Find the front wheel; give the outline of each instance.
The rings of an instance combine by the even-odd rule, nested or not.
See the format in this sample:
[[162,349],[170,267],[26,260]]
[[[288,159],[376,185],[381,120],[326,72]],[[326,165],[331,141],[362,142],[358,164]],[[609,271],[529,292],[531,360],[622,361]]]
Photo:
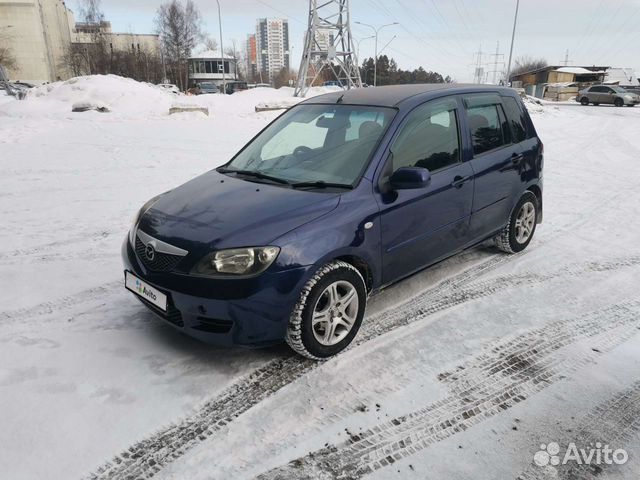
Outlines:
[[587,97],[583,97],[580,102],[582,106],[587,106],[589,105],[589,101]]
[[614,105],[617,107],[622,107],[624,106],[624,102],[621,98],[617,98],[616,100],[615,98]]
[[508,223],[499,235],[495,237],[495,244],[501,250],[507,253],[517,253],[523,251],[530,243],[536,230],[538,210],[538,198],[531,192],[526,192],[521,198],[513,210]]
[[351,265],[342,261],[334,261],[319,269],[303,288],[298,302],[294,308],[289,320],[286,341],[293,350],[306,357],[317,360],[333,356],[346,348],[352,341],[360,328],[366,307],[367,295],[365,283],[359,271]]

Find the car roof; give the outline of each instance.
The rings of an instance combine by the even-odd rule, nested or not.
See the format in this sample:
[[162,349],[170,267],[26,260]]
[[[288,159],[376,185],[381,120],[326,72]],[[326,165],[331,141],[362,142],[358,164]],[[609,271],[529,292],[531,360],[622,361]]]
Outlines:
[[512,88],[490,85],[463,84],[412,84],[408,85],[399,85],[363,88],[357,88],[343,91],[339,91],[317,96],[301,102],[301,104],[335,104],[342,98],[339,103],[355,105],[364,105],[394,107],[409,99],[419,95],[438,97],[447,94],[495,92],[516,93]]

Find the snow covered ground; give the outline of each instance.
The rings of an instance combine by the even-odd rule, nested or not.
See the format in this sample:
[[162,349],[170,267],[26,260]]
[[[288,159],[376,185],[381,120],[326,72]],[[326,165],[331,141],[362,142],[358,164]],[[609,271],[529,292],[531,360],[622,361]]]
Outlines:
[[[537,107],[533,119],[545,145],[545,219],[526,253],[507,257],[488,247],[469,251],[401,283],[372,298],[357,344],[339,357],[318,365],[291,355],[285,346],[264,350],[216,349],[179,335],[149,313],[123,289],[119,249],[136,209],[147,199],[223,162],[279,112],[254,113],[258,103],[288,102],[291,90],[255,90],[231,96],[182,97],[122,79],[104,77],[45,87],[22,102],[0,96],[0,381],[0,477],[9,479],[134,478],[184,479],[415,478],[487,479],[504,478],[637,478],[640,473],[640,250],[637,211],[640,200],[640,109],[569,105]],[[625,465],[536,465],[533,455],[552,441],[564,451],[573,441],[580,449],[599,442],[629,452]],[[171,104],[186,103],[209,106],[210,117],[197,113],[166,115]],[[105,102],[112,112],[71,113],[71,106],[78,101]]]

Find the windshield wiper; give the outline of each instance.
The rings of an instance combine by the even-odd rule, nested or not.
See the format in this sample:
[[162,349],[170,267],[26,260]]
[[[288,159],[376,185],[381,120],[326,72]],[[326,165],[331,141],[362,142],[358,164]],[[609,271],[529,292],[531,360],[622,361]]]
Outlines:
[[348,184],[336,183],[321,181],[309,181],[307,182],[292,183],[291,186],[293,188],[306,188],[304,187],[313,188],[336,188],[352,190],[354,185]]
[[241,170],[224,168],[220,168],[216,170],[220,173],[233,173],[239,175],[247,176],[271,181],[277,183],[287,185],[291,185],[291,182],[285,179],[280,178],[276,177],[263,173],[259,171],[247,170]]

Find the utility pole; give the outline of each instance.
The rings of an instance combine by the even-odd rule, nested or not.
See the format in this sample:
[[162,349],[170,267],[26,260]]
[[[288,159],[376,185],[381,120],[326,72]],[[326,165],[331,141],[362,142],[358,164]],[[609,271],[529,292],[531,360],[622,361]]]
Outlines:
[[511,43],[510,51],[507,69],[506,77],[506,81],[507,85],[510,85],[510,79],[512,60],[513,51],[517,22],[519,7],[520,0],[517,0],[513,28]]
[[374,31],[375,35],[374,34],[375,42],[375,48],[374,71],[374,87],[377,86],[377,74],[378,52],[378,35],[381,30],[386,27],[396,25],[399,23],[395,22],[388,24],[383,25],[376,28],[375,26],[368,24],[360,22],[354,22],[357,24],[369,27]]
[[566,51],[564,60],[561,62],[564,66],[568,66],[570,64],[568,63],[573,63],[573,62],[569,60],[569,50],[567,49]]
[[507,77],[506,79],[507,85],[511,85],[511,60],[513,57],[513,44],[515,40],[516,36],[516,26],[518,23],[518,11],[520,8],[520,0],[516,0],[516,14],[513,18],[513,32],[511,35],[511,48],[509,51],[509,62],[507,65]]
[[359,40],[355,40],[356,44],[356,57],[359,61],[360,60],[360,56],[359,53],[360,49],[360,45],[362,41],[375,38],[374,34],[370,36],[362,38]]
[[220,45],[222,65],[223,87],[223,94],[226,94],[226,83],[225,62],[225,57],[223,45],[223,37],[222,28],[221,11],[220,4],[219,0],[216,0],[218,9],[219,22],[220,40]]
[[[362,83],[356,54],[350,26],[350,19],[349,0],[309,0],[309,12],[308,27],[305,37],[305,45],[302,55],[297,84],[294,96],[304,97],[308,90],[312,86],[323,70],[328,69],[332,71],[336,79],[347,89],[362,87]],[[333,34],[333,44],[328,46],[326,50],[318,43],[318,30]]]

